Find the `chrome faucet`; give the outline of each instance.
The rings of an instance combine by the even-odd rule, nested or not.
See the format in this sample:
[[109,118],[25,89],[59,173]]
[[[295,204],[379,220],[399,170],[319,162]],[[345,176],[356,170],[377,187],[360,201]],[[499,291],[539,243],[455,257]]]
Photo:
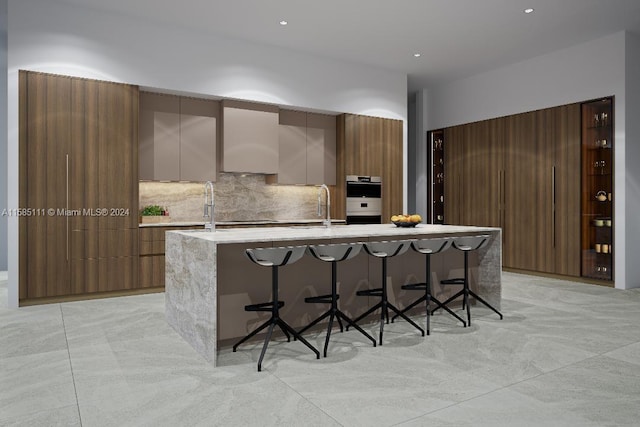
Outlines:
[[330,194],[329,189],[326,184],[322,184],[319,188],[318,195],[317,215],[322,217],[322,209],[321,198],[323,189],[326,190],[326,218],[323,222],[323,226],[329,227],[331,226],[330,211]]
[[204,188],[204,213],[203,217],[210,219],[204,226],[206,231],[215,231],[215,224],[214,205],[215,207],[214,198],[214,189],[212,181],[206,181]]

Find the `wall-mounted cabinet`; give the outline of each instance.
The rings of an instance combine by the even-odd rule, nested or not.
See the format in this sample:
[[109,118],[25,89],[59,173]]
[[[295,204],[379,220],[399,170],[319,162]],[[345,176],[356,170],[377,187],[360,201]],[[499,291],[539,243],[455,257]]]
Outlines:
[[288,110],[280,110],[279,117],[279,159],[278,174],[267,177],[267,183],[289,184],[335,185],[336,179],[336,120],[335,116]]
[[221,169],[225,172],[273,174],[278,174],[279,158],[279,120],[278,107],[260,104],[231,101],[223,101],[222,108],[223,135],[222,140],[222,162]]
[[581,238],[582,276],[609,281],[613,280],[614,254],[614,232],[613,213],[614,187],[613,183],[614,169],[613,160],[614,138],[613,123],[614,125],[613,98],[606,98],[582,104],[582,169]]
[[214,181],[216,177],[216,127],[219,114],[219,102],[208,100],[161,94],[142,92],[140,96],[140,142],[139,147],[140,169],[140,180],[175,181]]

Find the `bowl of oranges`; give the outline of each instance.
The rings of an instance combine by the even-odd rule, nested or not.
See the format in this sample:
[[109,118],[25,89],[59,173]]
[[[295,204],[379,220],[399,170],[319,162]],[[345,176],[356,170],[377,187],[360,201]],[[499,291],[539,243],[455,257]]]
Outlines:
[[412,215],[405,214],[393,215],[390,221],[398,227],[414,227],[422,221],[422,217],[418,214],[410,214]]

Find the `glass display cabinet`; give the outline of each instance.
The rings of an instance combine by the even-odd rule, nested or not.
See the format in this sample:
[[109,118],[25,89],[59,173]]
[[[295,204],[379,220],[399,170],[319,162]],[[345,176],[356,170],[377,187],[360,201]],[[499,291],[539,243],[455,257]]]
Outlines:
[[430,179],[429,192],[427,200],[430,200],[429,213],[428,222],[434,224],[444,224],[444,133],[444,129],[429,131],[427,135],[428,150],[429,156],[428,162],[430,174]]
[[614,196],[614,158],[613,154],[614,144],[614,120],[613,97],[586,102],[582,104],[581,149],[582,165],[581,232],[582,272],[583,277],[608,281],[613,281],[614,277],[613,267],[614,247],[613,234],[614,224],[613,206]]

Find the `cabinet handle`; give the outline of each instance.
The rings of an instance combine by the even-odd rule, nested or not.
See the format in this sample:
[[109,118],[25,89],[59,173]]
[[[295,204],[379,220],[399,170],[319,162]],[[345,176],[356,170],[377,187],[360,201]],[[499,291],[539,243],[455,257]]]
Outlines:
[[461,204],[462,194],[462,181],[461,174],[457,174],[457,181],[458,193],[457,197],[458,213],[458,224],[462,224],[463,214],[463,209]]
[[554,166],[552,167],[551,186],[551,193],[552,201],[551,207],[552,221],[552,230],[553,248],[557,247],[556,246],[556,217],[555,213],[556,193],[556,167]]
[[502,179],[502,175],[503,171],[502,170],[498,170],[498,194],[499,212],[500,220],[502,216],[502,211],[504,207],[503,204],[503,189],[502,185],[503,185]]
[[69,214],[68,216],[69,208],[69,155],[67,154],[65,155],[66,159],[66,208],[65,212],[66,222],[66,261],[69,262]]
[[501,210],[500,217],[500,225],[503,229],[505,225],[506,209],[506,170],[501,170],[499,180],[500,178],[500,193],[499,197],[500,197]]

